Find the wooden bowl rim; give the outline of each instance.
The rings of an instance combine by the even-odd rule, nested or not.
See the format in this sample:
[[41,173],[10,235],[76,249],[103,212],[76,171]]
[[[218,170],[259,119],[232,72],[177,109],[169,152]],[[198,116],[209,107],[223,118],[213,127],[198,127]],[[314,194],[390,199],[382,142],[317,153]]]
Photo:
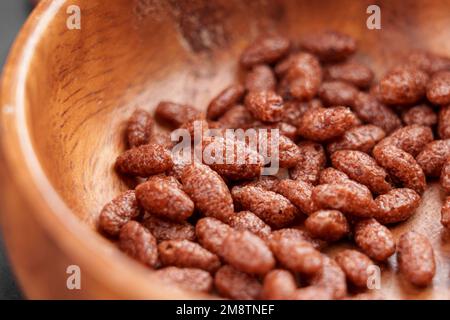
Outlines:
[[[133,261],[117,250],[105,239],[94,230],[88,228],[74,215],[53,187],[47,178],[33,149],[30,135],[27,124],[25,96],[26,92],[26,81],[35,48],[51,23],[56,14],[66,2],[66,0],[44,0],[35,8],[22,28],[13,45],[4,68],[1,83],[1,102],[2,112],[0,116],[0,124],[3,129],[7,128],[11,130],[1,136],[1,147],[5,163],[5,169],[24,197],[33,204],[35,210],[25,214],[35,214],[53,240],[72,258],[88,268],[93,277],[118,297],[141,299],[152,298],[180,299],[211,298],[211,296],[185,291],[163,284],[144,267]],[[7,108],[13,110],[13,115]]]

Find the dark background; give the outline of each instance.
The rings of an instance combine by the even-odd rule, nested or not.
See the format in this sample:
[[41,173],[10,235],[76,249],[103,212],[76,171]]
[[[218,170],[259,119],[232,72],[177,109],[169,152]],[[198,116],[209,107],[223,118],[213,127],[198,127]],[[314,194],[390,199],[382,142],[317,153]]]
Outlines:
[[[0,69],[2,69],[9,51],[9,49],[13,42],[15,37],[20,29],[31,9],[31,6],[28,0],[0,0]],[[21,299],[22,295],[9,265],[0,229],[0,299]]]

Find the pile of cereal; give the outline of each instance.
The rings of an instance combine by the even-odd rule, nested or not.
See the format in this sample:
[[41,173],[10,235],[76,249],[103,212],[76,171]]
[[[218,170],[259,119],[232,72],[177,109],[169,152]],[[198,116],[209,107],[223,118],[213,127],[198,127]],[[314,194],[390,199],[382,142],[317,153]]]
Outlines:
[[[418,207],[428,179],[440,177],[442,188],[450,195],[450,59],[425,52],[413,52],[404,64],[391,70],[377,84],[373,83],[374,74],[370,68],[350,58],[356,50],[356,41],[345,34],[330,31],[308,36],[294,46],[289,39],[276,35],[261,37],[242,52],[240,64],[246,73],[244,84],[232,84],[213,99],[204,113],[189,105],[164,101],[157,106],[154,117],[146,111],[138,110],[131,116],[126,131],[129,149],[117,158],[115,168],[121,175],[136,178],[136,188],[119,195],[104,207],[99,216],[99,229],[112,238],[117,238],[120,249],[157,273],[160,279],[188,290],[215,294],[231,299],[329,299],[362,298],[368,291],[369,269],[396,254],[400,276],[416,286],[423,287],[432,283],[436,267],[433,249],[427,237],[416,231],[405,232],[396,242],[389,228],[410,218]],[[154,119],[172,129],[184,128],[192,132],[194,123],[200,123],[202,129],[279,129],[279,166],[285,175],[261,176],[264,160],[242,163],[211,163],[175,161],[171,150],[174,144],[167,133],[155,132]],[[344,240],[354,242],[353,249],[345,249],[332,257],[323,252],[325,248]],[[450,196],[442,207],[442,225],[450,229]],[[223,138],[205,137],[204,146],[225,144]]]

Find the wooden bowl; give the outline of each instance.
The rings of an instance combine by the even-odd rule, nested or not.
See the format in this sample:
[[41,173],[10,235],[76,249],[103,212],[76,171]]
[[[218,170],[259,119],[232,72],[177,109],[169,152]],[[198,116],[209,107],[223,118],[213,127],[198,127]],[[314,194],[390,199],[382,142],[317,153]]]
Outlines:
[[[216,93],[239,77],[237,58],[241,50],[260,33],[278,31],[295,39],[314,30],[336,29],[350,34],[358,39],[360,51],[357,58],[371,65],[379,76],[388,67],[400,61],[403,54],[412,48],[426,48],[438,53],[450,55],[450,34],[450,1],[378,1],[381,8],[382,30],[368,30],[366,25],[368,1],[252,1],[230,0],[208,1],[121,0],[107,1],[55,0],[40,2],[17,38],[4,70],[1,95],[1,148],[2,152],[1,189],[1,221],[12,265],[28,298],[206,298],[201,295],[187,292],[163,285],[146,269],[125,256],[96,231],[96,219],[101,206],[126,187],[113,171],[112,164],[124,146],[122,141],[123,123],[137,105],[151,110],[161,98],[190,103],[203,109]],[[393,229],[396,235],[405,230],[416,229],[426,233],[432,241],[437,255],[438,271],[432,286],[424,289],[411,288],[395,275],[395,257],[386,265],[380,294],[387,298],[449,298],[450,237],[439,225],[439,212],[442,196],[437,185],[432,185],[425,194],[423,204],[414,218]],[[76,3],[81,9],[81,30],[69,30],[66,25],[67,7]],[[66,268],[75,264],[81,269],[81,290],[68,290]]]

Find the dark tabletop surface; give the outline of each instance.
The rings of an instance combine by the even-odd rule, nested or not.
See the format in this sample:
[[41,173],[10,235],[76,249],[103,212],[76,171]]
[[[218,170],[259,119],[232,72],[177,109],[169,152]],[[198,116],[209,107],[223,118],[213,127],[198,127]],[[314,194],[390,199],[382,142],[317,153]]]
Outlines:
[[[28,0],[0,0],[0,67],[2,68],[7,56],[10,47],[21,26],[24,22],[30,10]],[[22,295],[19,289],[14,276],[10,268],[4,246],[4,245],[0,230],[0,299],[21,299]]]

